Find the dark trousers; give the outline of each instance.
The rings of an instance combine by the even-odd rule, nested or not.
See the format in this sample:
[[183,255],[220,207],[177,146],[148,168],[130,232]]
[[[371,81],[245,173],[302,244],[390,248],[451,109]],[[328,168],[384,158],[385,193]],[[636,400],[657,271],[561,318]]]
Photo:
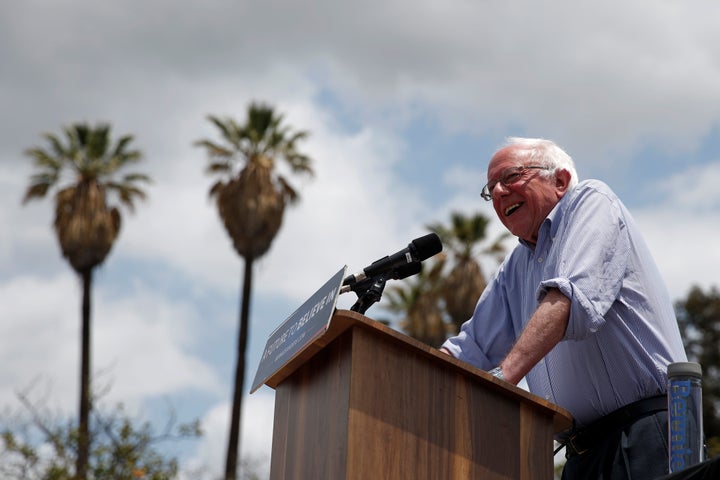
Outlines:
[[668,434],[667,411],[661,411],[638,419],[621,430],[598,440],[597,444],[583,454],[569,455],[562,474],[562,480],[649,480],[658,478],[668,473]]

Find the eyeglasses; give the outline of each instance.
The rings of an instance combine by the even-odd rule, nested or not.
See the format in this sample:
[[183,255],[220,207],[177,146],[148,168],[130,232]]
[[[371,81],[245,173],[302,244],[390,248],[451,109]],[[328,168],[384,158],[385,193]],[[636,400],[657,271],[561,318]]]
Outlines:
[[513,185],[521,179],[528,169],[550,170],[551,167],[535,165],[530,165],[528,166],[520,166],[509,168],[503,171],[498,179],[489,181],[483,188],[481,192],[481,197],[487,201],[491,201],[494,188],[499,183],[506,187]]

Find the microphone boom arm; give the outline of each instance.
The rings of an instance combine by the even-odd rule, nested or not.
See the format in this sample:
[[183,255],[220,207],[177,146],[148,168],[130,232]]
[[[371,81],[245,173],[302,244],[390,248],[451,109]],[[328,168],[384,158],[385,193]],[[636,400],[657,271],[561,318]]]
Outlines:
[[363,280],[354,286],[353,290],[357,293],[358,299],[350,309],[361,314],[365,313],[369,307],[380,300],[387,280],[386,277],[385,273]]

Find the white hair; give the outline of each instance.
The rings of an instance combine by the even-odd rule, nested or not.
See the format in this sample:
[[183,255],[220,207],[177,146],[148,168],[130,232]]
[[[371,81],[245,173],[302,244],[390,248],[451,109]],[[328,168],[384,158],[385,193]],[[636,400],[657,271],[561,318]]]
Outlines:
[[507,137],[504,147],[513,147],[513,155],[517,158],[531,163],[548,167],[549,171],[541,173],[548,177],[555,175],[560,170],[565,170],[569,172],[571,176],[569,185],[569,189],[574,188],[578,182],[578,178],[573,159],[565,151],[552,141],[540,138]]

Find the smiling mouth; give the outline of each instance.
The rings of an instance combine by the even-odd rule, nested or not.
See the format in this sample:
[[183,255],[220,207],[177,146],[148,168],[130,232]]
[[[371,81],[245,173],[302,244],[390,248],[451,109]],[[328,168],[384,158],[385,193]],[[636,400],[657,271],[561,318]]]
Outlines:
[[504,214],[505,212],[506,217],[510,216],[514,213],[521,207],[522,203],[518,203],[511,205],[506,208]]

